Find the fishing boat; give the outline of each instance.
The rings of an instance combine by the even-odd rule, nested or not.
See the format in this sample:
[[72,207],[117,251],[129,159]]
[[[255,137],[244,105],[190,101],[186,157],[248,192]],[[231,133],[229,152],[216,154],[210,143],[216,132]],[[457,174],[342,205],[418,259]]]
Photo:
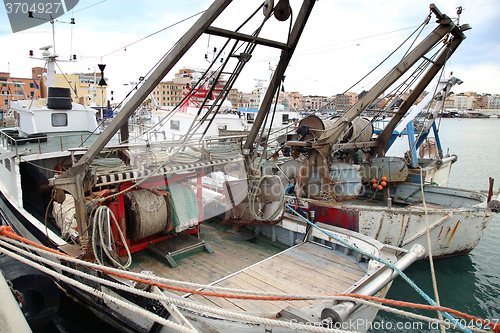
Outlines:
[[[153,133],[162,133],[162,139],[180,139],[188,134],[205,138],[215,138],[222,136],[246,135],[253,125],[255,117],[259,110],[255,108],[248,108],[233,106],[229,100],[219,101],[224,97],[220,95],[226,91],[227,80],[219,73],[213,70],[208,72],[192,69],[189,74],[174,79],[173,83],[178,84],[179,93],[183,93],[182,101],[175,106],[166,107],[160,106],[154,95],[150,95],[155,107],[150,111],[151,122],[140,122],[141,127],[151,128]],[[270,112],[275,112],[276,120],[271,123],[270,127],[275,136],[292,132],[293,128],[289,126],[296,123],[302,118],[299,112],[280,104],[271,106]],[[259,105],[266,92],[269,81],[258,80],[255,90],[255,99],[259,99]],[[217,113],[213,112],[212,104],[220,103]],[[210,88],[210,83],[217,78],[214,88]],[[151,139],[156,139],[157,135],[150,135]],[[270,69],[271,75],[274,70]]]
[[[408,150],[405,157],[410,167],[408,181],[416,183],[421,183],[421,178],[420,169],[422,169],[422,174],[424,183],[440,186],[447,186],[452,164],[457,161],[457,155],[444,154],[438,128],[436,121],[440,119],[443,108],[447,95],[454,85],[463,83],[462,80],[452,77],[445,79],[439,79],[436,85],[429,90],[434,93],[428,93],[418,104],[411,106],[407,113],[394,129],[386,149],[387,152],[399,137],[406,137],[408,144]],[[383,131],[390,120],[374,121],[374,135],[377,136]],[[430,110],[432,103],[435,106]],[[429,134],[433,134],[432,138]]]
[[[264,125],[275,96],[315,1],[305,0],[297,10],[284,43],[259,37],[264,25],[273,18],[286,22],[292,20],[289,1],[266,1],[243,22],[255,20],[259,23],[252,34],[211,26],[232,1],[216,0],[162,60],[105,128],[97,129],[92,111],[68,101],[67,91],[51,92],[47,101],[13,103],[15,126],[2,129],[0,152],[1,159],[0,206],[1,215],[0,242],[1,251],[52,276],[63,289],[81,301],[98,316],[124,332],[288,332],[334,332],[338,328],[368,331],[395,277],[404,276],[403,269],[425,256],[425,250],[419,243],[410,248],[389,245],[357,232],[322,222],[314,209],[309,210],[307,218],[286,204],[285,191],[278,176],[257,174],[262,156],[258,156]],[[216,73],[231,72],[227,86],[205,113],[201,108],[197,115],[202,120],[218,113],[225,95],[257,46],[268,46],[282,50],[282,56],[244,143],[220,137],[205,139],[193,138],[191,131],[179,141],[132,141],[127,138],[127,120],[161,80],[203,33],[226,38],[231,54]],[[213,199],[227,205],[223,222],[206,215],[204,209]],[[456,27],[433,6],[433,10],[449,32]],[[32,125],[39,114],[50,120],[41,127]],[[223,180],[223,197],[218,186],[219,178]]]
[[[32,266],[49,275],[68,293],[77,298],[99,317],[125,332],[157,332],[184,331],[195,332],[326,331],[358,323],[357,331],[367,331],[379,308],[368,301],[351,297],[385,297],[393,280],[408,266],[426,254],[420,245],[408,250],[389,246],[355,232],[290,216],[284,224],[285,207],[283,188],[277,176],[257,176],[242,170],[270,109],[275,94],[315,2],[311,0],[303,1],[285,43],[258,37],[265,23],[275,18],[282,22],[291,20],[289,1],[266,2],[245,21],[258,20],[258,28],[251,34],[213,27],[212,23],[232,1],[218,0],[211,5],[142,83],[117,115],[103,128],[96,123],[96,110],[72,102],[70,90],[54,88],[52,73],[57,56],[46,49],[48,99],[12,101],[13,126],[0,129],[0,172],[1,252]],[[127,120],[180,58],[203,33],[226,38],[232,53],[218,71],[232,73],[227,86],[204,114],[202,105],[197,115],[205,118],[218,113],[225,95],[257,46],[269,46],[281,50],[283,54],[243,147],[220,138],[201,140],[186,136],[180,141],[133,142],[127,138]],[[217,191],[204,187],[204,176],[220,170],[226,175],[240,175],[235,182],[225,181],[225,202],[240,210],[240,217],[251,211],[251,222],[260,226],[249,236],[245,229],[227,227],[203,214],[204,199]]]
[[[441,24],[398,63],[355,104],[341,116],[331,119],[310,116],[301,120],[298,130],[299,140],[286,142],[286,146],[293,149],[291,155],[299,158],[294,161],[287,161],[275,168],[289,192],[288,200],[306,213],[315,212],[318,221],[362,233],[389,245],[404,248],[419,244],[425,246],[428,254],[438,258],[467,254],[476,246],[498,209],[498,198],[484,195],[479,192],[445,187],[448,180],[451,164],[456,160],[456,156],[443,156],[435,120],[443,103],[443,96],[437,93],[446,93],[452,85],[461,81],[455,78],[439,79],[438,83],[420,104],[410,109],[427,86],[444,67],[447,61],[465,38],[464,31],[470,29],[468,25],[456,26],[453,22],[449,23],[434,5],[430,7]],[[373,124],[378,118],[367,119],[362,117],[362,112],[380,98],[383,91],[409,87],[412,83],[414,88],[383,128],[374,134]],[[394,140],[404,132],[408,135],[409,149],[403,158],[386,155]],[[431,129],[436,133],[434,141],[427,141],[428,146],[421,149],[421,159],[417,155],[417,148],[424,143]],[[431,46],[440,44],[444,37],[446,41],[438,51],[431,55],[427,55]],[[402,83],[398,81],[414,64],[416,68]],[[435,107],[432,111],[424,113],[422,108],[431,104],[435,98]],[[414,121],[419,114],[424,116],[422,121]],[[419,134],[415,137],[415,128]]]

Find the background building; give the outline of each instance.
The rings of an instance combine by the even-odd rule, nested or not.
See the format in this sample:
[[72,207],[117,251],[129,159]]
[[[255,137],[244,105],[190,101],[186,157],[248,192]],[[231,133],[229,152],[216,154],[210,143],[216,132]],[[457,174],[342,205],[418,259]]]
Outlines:
[[10,107],[10,102],[21,99],[40,98],[40,90],[36,88],[38,87],[38,82],[32,78],[25,78],[11,77],[10,73],[6,72],[0,72],[0,82],[1,90],[0,109],[2,113],[7,111]]
[[[73,74],[61,74],[55,73],[55,87],[61,87],[70,88],[72,92],[73,101],[89,107],[102,107],[107,105],[107,85],[100,86],[99,83],[101,79],[101,73]],[[107,81],[106,77],[104,81]]]

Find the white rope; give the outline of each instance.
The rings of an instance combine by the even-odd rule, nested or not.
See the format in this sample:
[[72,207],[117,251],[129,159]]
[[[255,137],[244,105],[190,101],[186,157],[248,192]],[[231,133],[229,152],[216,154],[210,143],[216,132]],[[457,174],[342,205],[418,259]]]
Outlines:
[[[77,281],[52,270],[44,266],[31,261],[7,250],[3,249],[2,252],[47,274],[87,292],[106,301],[112,302],[130,311],[132,311],[154,322],[157,322],[165,326],[173,329],[179,332],[194,333],[192,330],[167,320],[134,304],[123,301]],[[43,258],[39,257],[38,260],[54,266],[66,267],[62,265]],[[83,277],[91,279],[91,275],[71,269],[76,273],[78,272],[83,274],[76,274]]]
[[[132,276],[141,277],[152,280],[177,282],[182,285],[190,285],[224,291],[238,292],[241,294],[250,294],[266,296],[270,296],[321,300],[342,300],[355,302],[375,307],[381,310],[396,314],[410,318],[439,324],[450,325],[450,322],[416,314],[416,313],[409,312],[392,308],[375,302],[348,296],[315,296],[291,294],[268,293],[238,289],[226,288],[207,285],[195,284],[182,281],[171,280],[154,276],[131,272],[126,272],[110,267],[104,267],[74,258],[55,254],[42,249],[1,236],[0,244],[22,253],[29,257],[38,259],[41,261],[45,260],[33,254],[22,250],[17,247],[4,242],[4,240],[58,257],[71,262],[78,262],[89,267],[94,267]],[[151,295],[148,293],[106,280],[105,279],[103,284],[112,284],[113,287],[158,300],[167,302],[171,299],[164,295]],[[83,274],[90,280],[99,282],[103,279],[78,271],[75,272]],[[69,272],[70,268],[45,259],[47,263],[58,267]],[[473,328],[469,328],[472,332],[484,333],[489,331]],[[172,302],[179,306],[186,303],[174,298]],[[208,306],[207,312],[211,312],[211,309],[220,309]],[[185,307],[192,307],[193,303],[189,302]],[[31,265],[31,260],[27,263]]]
[[[100,242],[101,246],[109,259],[118,267],[125,269],[129,267],[132,262],[132,258],[130,250],[120,226],[119,225],[115,216],[111,209],[107,206],[103,205],[98,207],[94,215],[93,223],[92,240],[92,244],[94,255],[96,259],[99,264],[104,266],[99,257],[97,251],[96,245],[96,241],[97,227],[99,232]],[[125,248],[127,253],[127,261],[125,265],[123,265],[117,260],[113,254],[111,254],[107,248],[103,237],[104,233],[103,226],[104,222],[103,211],[107,211],[110,215],[119,233],[121,241]],[[113,241],[114,243],[114,237],[112,231],[108,230]]]
[[[421,185],[422,201],[424,207],[426,228],[428,252],[431,274],[433,289],[436,303],[440,306],[440,302],[437,284],[435,272],[433,260],[431,244],[430,233],[428,218],[428,214],[427,207],[424,194],[424,185],[423,170],[420,166]],[[437,311],[438,317],[441,321],[443,318],[441,311]],[[445,333],[445,329],[444,325],[440,325],[441,333]]]
[[[185,301],[163,295],[158,295],[148,292],[130,287],[123,284],[114,282],[98,277],[83,272],[35,255],[15,247],[0,240],[0,244],[4,246],[19,252],[31,258],[36,257],[36,260],[92,281],[150,299],[161,300],[174,304],[181,307],[210,313],[243,321],[251,322],[257,324],[280,327],[288,329],[297,329],[310,332],[319,333],[346,333],[346,331],[312,326],[306,324],[302,324],[254,316],[201,304],[190,301]],[[36,263],[22,257],[7,250],[1,250],[6,254],[20,261],[38,269],[45,273],[74,286],[82,289],[96,296],[104,299],[105,297],[112,301],[113,296],[107,295],[101,292]],[[152,319],[163,325],[166,321],[165,327],[173,323],[164,319],[152,313],[150,314],[163,320],[159,322],[156,318]],[[140,308],[139,315],[149,311]],[[151,319],[146,313],[145,318]],[[181,332],[187,331],[182,328]],[[125,307],[131,311],[132,309]],[[108,269],[106,267],[101,269]]]
[[[160,302],[177,321],[182,325],[188,327],[194,331],[197,332],[197,331],[192,325],[179,310],[175,305],[164,301],[160,300]],[[152,291],[159,295],[164,295],[158,286],[152,286]]]
[[[19,252],[31,258],[35,258],[40,261],[45,262],[66,271],[72,272],[76,275],[82,276],[90,280],[98,282],[107,285],[145,297],[168,302],[171,300],[174,304],[184,306],[187,308],[197,309],[196,303],[182,301],[177,299],[171,299],[164,295],[155,295],[120,284],[106,280],[75,270],[63,265],[59,264],[26,251],[22,250],[17,247],[0,240],[0,244]],[[450,325],[450,322],[420,315],[402,310],[398,310],[375,302],[348,296],[309,296],[313,299],[321,299],[338,300],[351,301],[375,307],[381,310],[408,317],[414,319],[437,323],[446,325]],[[209,306],[199,306],[204,311],[215,313],[210,310],[222,310]],[[471,331],[481,333],[488,333],[489,331],[473,328],[469,328]],[[26,260],[26,263],[34,267],[38,268],[36,263]],[[75,258],[59,256],[70,262]],[[101,269],[105,269],[109,271],[116,270],[108,267],[101,267]],[[289,296],[305,297],[305,295],[287,295]],[[19,243],[16,241],[2,237],[0,238]],[[52,275],[53,271],[49,269],[47,274]],[[21,242],[20,244],[28,247],[32,247]],[[215,286],[206,286],[214,290]],[[143,275],[147,278],[153,278],[148,275]],[[230,315],[235,312],[228,310]],[[52,255],[55,254],[42,250]],[[10,251],[6,251],[9,256]],[[243,290],[238,289],[238,291],[243,292]],[[250,318],[259,318],[253,316]],[[332,333],[332,330],[327,331]],[[98,266],[94,264],[92,266]],[[121,271],[119,273],[125,273]],[[88,264],[90,263],[82,262]],[[39,249],[34,247],[32,248]]]
[[[265,179],[272,176],[271,175],[261,176],[253,190],[248,193],[248,197],[249,203],[248,203],[250,211],[254,218],[259,221],[272,221],[282,212],[285,202],[285,195],[283,187],[281,187],[281,195],[279,203],[276,209],[271,215],[267,217],[263,217],[255,211],[255,203],[258,195],[260,191],[259,190],[260,186]],[[253,181],[256,179],[252,179],[252,183]]]
[[72,257],[68,257],[61,254],[56,254],[6,237],[0,236],[1,240],[9,242],[18,246],[22,246],[34,251],[40,252],[54,257],[61,260],[66,261],[73,262],[73,263],[95,269],[104,269],[107,271],[120,274],[152,281],[155,282],[181,287],[188,289],[208,289],[230,293],[239,293],[249,295],[280,297],[300,298],[302,299],[306,298],[312,300],[325,299],[333,299],[329,296],[311,296],[296,294],[277,293],[257,291],[250,291],[241,289],[221,287],[210,285],[199,284],[183,281],[169,279],[156,276],[147,275],[131,271],[125,271],[118,269],[88,262]]

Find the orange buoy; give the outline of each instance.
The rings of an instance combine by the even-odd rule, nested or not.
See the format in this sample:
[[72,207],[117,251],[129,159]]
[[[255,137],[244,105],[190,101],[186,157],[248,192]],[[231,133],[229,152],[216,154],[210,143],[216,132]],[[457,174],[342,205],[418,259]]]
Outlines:
[[[377,188],[378,190],[382,190],[383,188],[383,186],[382,185],[378,185]],[[375,184],[374,183],[374,185],[375,185]]]
[[371,182],[373,183],[377,183],[377,180],[374,178],[372,178]]
[[388,184],[384,181],[383,181],[379,184],[382,185],[384,187]]
[[372,188],[377,188],[378,185],[375,183],[374,182],[372,186],[374,187]]
[[384,176],[380,179],[383,181],[387,181],[387,177],[385,176]]

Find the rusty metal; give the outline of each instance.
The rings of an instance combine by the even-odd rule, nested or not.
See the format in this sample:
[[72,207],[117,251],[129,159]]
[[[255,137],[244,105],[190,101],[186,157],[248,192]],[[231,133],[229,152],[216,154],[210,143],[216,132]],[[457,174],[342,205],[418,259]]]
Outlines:
[[336,204],[324,202],[316,201],[311,201],[309,207],[310,211],[314,211],[316,221],[354,231],[359,232],[359,210],[354,208],[349,208]]
[[363,182],[370,182],[372,178],[379,180],[384,176],[387,177],[386,182],[404,182],[408,177],[409,172],[408,167],[405,162],[402,158],[394,157],[379,157],[377,158],[372,158],[367,160],[360,165],[360,171]]
[[488,204],[491,200],[491,198],[493,194],[494,179],[491,177],[489,177],[489,187],[487,201]]

